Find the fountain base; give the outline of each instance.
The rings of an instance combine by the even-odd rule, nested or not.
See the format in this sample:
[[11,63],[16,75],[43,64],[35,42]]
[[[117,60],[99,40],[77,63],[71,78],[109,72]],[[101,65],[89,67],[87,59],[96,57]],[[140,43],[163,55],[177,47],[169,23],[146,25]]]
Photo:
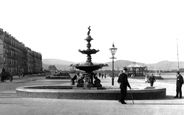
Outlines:
[[[107,87],[109,88],[101,87],[102,88],[94,87],[89,89],[89,88],[84,89],[86,88],[80,87],[81,88],[74,86],[67,86],[56,85],[52,86],[30,86],[20,87],[16,89],[16,91],[17,95],[21,97],[38,98],[48,98],[67,99],[87,99],[106,100],[118,100],[120,95],[120,90],[117,88],[113,88]],[[136,89],[128,90],[127,93],[126,99],[128,100],[132,99],[131,95],[134,97],[132,98],[136,100],[151,99],[158,99],[165,98],[166,96],[166,88],[146,88],[142,89]]]

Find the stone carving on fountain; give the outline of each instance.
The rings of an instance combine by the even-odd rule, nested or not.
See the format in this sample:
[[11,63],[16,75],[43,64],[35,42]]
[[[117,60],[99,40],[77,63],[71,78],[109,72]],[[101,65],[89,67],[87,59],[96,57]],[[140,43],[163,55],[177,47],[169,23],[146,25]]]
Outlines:
[[[80,70],[83,70],[85,72],[84,76],[87,81],[84,82],[84,83],[87,82],[88,86],[90,87],[95,86],[94,83],[93,78],[96,78],[96,74],[93,71],[100,69],[105,66],[109,66],[106,64],[94,64],[92,63],[92,59],[91,54],[97,54],[95,53],[99,52],[99,50],[93,49],[91,49],[91,43],[90,43],[93,39],[90,34],[91,30],[90,25],[88,28],[87,36],[88,35],[86,39],[85,39],[87,42],[87,49],[85,50],[80,50],[79,48],[79,52],[83,53],[81,54],[85,54],[87,55],[87,59],[85,63],[83,64],[78,64],[72,65],[76,68]],[[85,88],[85,85],[77,84],[79,85],[77,86],[84,86]],[[97,86],[101,86],[100,84]]]

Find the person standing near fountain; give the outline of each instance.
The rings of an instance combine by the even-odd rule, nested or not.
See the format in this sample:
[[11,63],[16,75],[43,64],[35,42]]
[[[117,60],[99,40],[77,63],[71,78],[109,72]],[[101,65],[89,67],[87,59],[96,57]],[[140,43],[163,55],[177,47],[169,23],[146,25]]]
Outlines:
[[153,87],[153,85],[156,80],[155,75],[154,77],[153,72],[150,77],[149,75],[149,82],[151,87]]
[[77,79],[77,75],[75,74],[73,78],[71,78],[72,85],[75,85],[75,80]]
[[121,104],[126,104],[125,100],[124,100],[127,94],[127,85],[131,90],[131,87],[128,81],[127,70],[127,68],[124,68],[122,73],[119,74],[118,81],[117,81],[120,85],[120,89],[121,89],[119,102],[123,103]]
[[182,90],[183,78],[179,71],[177,71],[177,73],[176,78],[177,76],[176,83],[176,96],[173,98],[178,98],[179,95],[179,98],[182,98]]

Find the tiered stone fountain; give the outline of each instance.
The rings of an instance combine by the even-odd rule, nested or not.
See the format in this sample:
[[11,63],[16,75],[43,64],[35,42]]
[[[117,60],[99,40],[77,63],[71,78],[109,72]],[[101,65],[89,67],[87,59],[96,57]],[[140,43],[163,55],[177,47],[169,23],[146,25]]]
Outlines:
[[[86,71],[85,72],[85,76],[83,77],[87,77],[85,79],[85,83],[87,83],[87,87],[93,87],[94,82],[93,81],[94,76],[95,78],[95,73],[94,75],[93,71],[100,69],[105,66],[109,66],[106,64],[94,64],[92,63],[92,59],[91,54],[97,54],[95,53],[99,52],[99,50],[93,49],[91,49],[91,43],[90,43],[93,39],[90,34],[91,28],[90,30],[90,25],[88,28],[87,38],[85,39],[87,42],[87,49],[85,50],[80,50],[79,48],[79,52],[83,53],[81,54],[85,54],[87,55],[87,59],[85,63],[83,64],[79,64],[71,65],[80,70]],[[77,85],[80,86],[82,85]]]

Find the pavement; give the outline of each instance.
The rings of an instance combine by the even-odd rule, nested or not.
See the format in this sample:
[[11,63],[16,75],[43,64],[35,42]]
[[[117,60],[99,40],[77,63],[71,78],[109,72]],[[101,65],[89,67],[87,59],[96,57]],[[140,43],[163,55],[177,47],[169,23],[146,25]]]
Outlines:
[[[164,115],[162,114],[169,115],[183,115],[184,113],[184,97],[181,99],[177,99],[173,98],[175,95],[175,86],[174,84],[164,83],[160,82],[157,80],[154,85],[156,87],[161,87],[166,88],[166,93],[167,97],[165,99],[151,100],[126,100],[127,104],[126,105],[122,104],[115,100],[82,100],[60,99],[56,99],[34,98],[24,98],[16,96],[15,90],[13,88],[9,90],[4,91],[0,90],[0,115],[118,115],[122,114],[129,115]],[[22,86],[23,85],[44,84],[49,84],[51,83],[47,80],[43,80],[43,81],[39,79],[39,80],[34,79],[34,80],[25,81],[25,79],[22,83],[20,78],[14,81],[13,80],[14,85],[11,87],[16,86],[21,86],[20,85],[15,85],[15,84],[20,83],[20,81]],[[150,84],[144,82],[144,80],[138,79],[130,79],[129,77],[129,81],[132,88],[142,88],[150,86],[148,85]],[[104,86],[111,86],[111,81],[110,77],[105,79],[101,79],[103,87]],[[116,77],[115,82],[115,83],[113,87],[118,89],[119,85],[116,81],[118,81]],[[65,84],[70,84],[69,80],[68,82],[62,82]],[[2,83],[4,84],[0,84],[0,87],[5,85],[7,83]],[[52,83],[54,83],[53,80]]]

